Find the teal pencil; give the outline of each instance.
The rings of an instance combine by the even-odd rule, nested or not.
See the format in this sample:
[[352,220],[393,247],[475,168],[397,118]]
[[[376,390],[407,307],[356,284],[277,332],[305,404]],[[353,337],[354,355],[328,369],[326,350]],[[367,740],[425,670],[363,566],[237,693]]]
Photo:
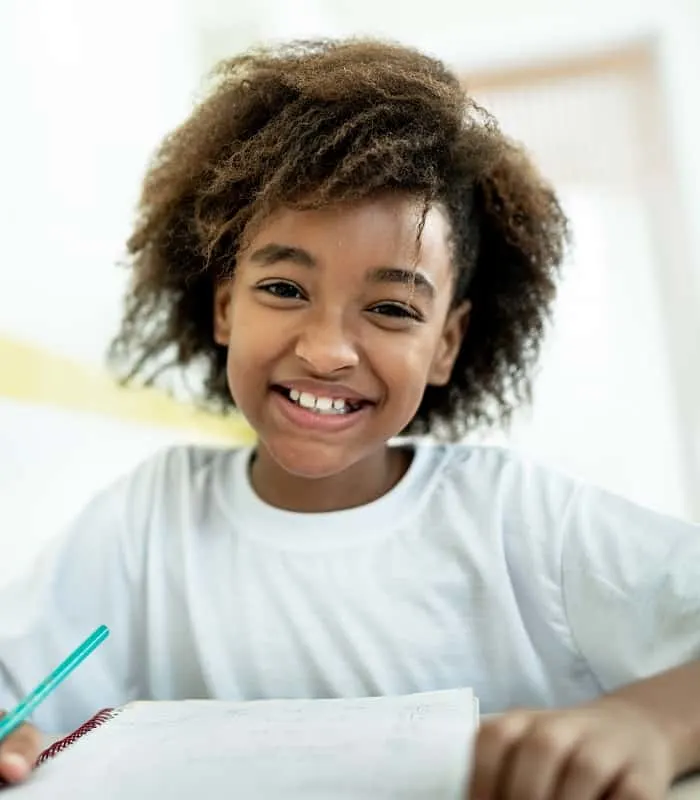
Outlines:
[[33,712],[109,635],[109,629],[102,624],[48,676],[7,715],[0,719],[0,742],[28,719]]

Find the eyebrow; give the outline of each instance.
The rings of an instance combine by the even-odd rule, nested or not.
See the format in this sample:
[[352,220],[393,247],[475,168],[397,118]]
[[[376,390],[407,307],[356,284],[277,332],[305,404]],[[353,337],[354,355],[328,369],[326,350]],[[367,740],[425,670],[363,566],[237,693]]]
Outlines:
[[[368,281],[375,284],[388,283],[401,283],[411,285],[430,299],[435,298],[436,292],[434,284],[424,273],[416,269],[401,267],[378,267],[370,271],[367,277]],[[270,266],[283,261],[308,268],[316,268],[317,262],[312,254],[302,248],[272,243],[264,246],[254,251],[250,256],[251,261],[263,267]]]
[[313,267],[317,266],[317,262],[309,252],[301,248],[285,245],[272,243],[255,250],[250,256],[250,260],[262,266],[271,266],[282,261],[289,262],[306,267]]
[[411,285],[417,292],[421,292],[430,299],[434,298],[436,294],[435,286],[426,275],[416,269],[412,269],[400,267],[381,267],[373,270],[368,277],[372,283],[401,283]]

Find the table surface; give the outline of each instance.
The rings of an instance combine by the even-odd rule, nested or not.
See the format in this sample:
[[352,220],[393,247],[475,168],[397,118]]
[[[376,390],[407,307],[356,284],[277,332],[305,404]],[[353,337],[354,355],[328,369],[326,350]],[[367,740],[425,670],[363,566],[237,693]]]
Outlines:
[[683,780],[673,787],[669,795],[669,800],[700,800],[700,774],[699,774]]

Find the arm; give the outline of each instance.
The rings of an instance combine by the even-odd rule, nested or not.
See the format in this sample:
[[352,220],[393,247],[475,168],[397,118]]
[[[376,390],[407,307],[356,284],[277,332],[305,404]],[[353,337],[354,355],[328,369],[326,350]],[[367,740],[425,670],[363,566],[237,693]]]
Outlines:
[[134,642],[138,639],[136,606],[142,581],[140,560],[128,537],[134,525],[127,525],[130,508],[129,479],[122,479],[93,499],[66,532],[50,545],[29,574],[0,590],[0,708],[12,708],[66,657],[79,642],[100,624],[107,624],[113,632],[109,641],[80,666],[74,678],[61,686],[37,708],[33,717],[34,725],[23,725],[0,743],[0,778],[14,783],[25,778],[42,750],[50,743],[50,732],[72,731],[99,708],[121,704],[132,698],[133,682]]
[[674,780],[700,767],[700,660],[632,684],[580,707],[548,712],[526,710],[511,712],[484,724],[477,735],[469,800],[663,800]]
[[657,676],[631,684],[609,695],[609,699],[623,701],[636,707],[658,727],[671,745],[674,778],[700,768],[700,660],[665,672]]
[[561,524],[561,592],[573,649],[599,682],[600,697],[577,707],[547,711],[516,710],[483,724],[476,741],[471,797],[486,800],[663,800],[673,780],[700,766],[700,527],[661,516],[596,490],[582,488],[573,494]]

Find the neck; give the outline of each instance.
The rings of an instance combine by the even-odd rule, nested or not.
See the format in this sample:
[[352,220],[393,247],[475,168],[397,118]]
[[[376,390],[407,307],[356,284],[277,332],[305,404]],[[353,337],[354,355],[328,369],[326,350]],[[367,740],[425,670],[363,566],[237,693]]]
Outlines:
[[251,470],[251,482],[258,496],[269,504],[282,509],[305,513],[336,511],[364,505],[379,498],[395,486],[408,469],[412,456],[409,448],[385,448],[378,453],[353,465],[341,473],[323,478],[311,479],[289,473],[280,467],[262,445],[258,445]]

